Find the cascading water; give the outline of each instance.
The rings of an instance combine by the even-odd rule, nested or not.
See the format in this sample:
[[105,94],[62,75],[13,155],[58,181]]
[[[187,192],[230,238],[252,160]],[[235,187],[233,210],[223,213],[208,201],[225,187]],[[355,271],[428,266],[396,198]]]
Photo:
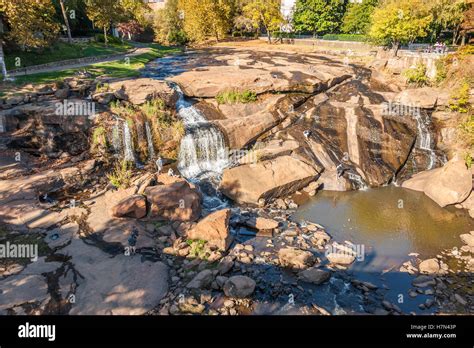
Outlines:
[[147,142],[148,150],[148,159],[152,160],[155,156],[155,152],[153,143],[153,139],[150,127],[148,122],[145,122],[145,126]]
[[121,130],[119,120],[117,119],[112,129],[111,137],[112,139],[112,146],[116,155],[121,155],[123,151],[122,141],[120,135]]
[[1,115],[0,118],[0,133],[2,133],[6,131],[6,129],[5,124],[6,124],[5,120],[5,116],[3,115]]
[[228,164],[228,158],[224,139],[222,133],[205,119],[204,115],[185,99],[183,94],[179,87],[175,85],[180,97],[177,104],[177,110],[180,117],[183,121],[187,132],[181,142],[178,163],[178,168],[182,175],[190,179],[203,176],[218,176]]
[[429,156],[429,163],[427,169],[428,170],[432,169],[436,162],[436,154],[433,148],[432,141],[431,133],[429,127],[429,117],[423,117],[421,112],[415,112],[414,115],[417,124],[418,136],[418,141],[417,146],[419,149],[427,152]]
[[368,187],[367,185],[359,174],[351,173],[353,172],[348,172],[348,177],[351,182],[355,185],[357,189],[361,190],[365,190],[369,188]]
[[130,129],[128,124],[125,120],[124,124],[123,133],[124,142],[123,140],[124,146],[124,160],[127,161],[135,162],[135,158],[133,150],[132,139]]
[[[172,88],[176,90],[179,96],[176,108],[177,112],[185,127],[185,135],[181,141],[177,167],[181,174],[199,187],[203,195],[203,206],[205,210],[212,211],[224,208],[228,203],[217,188],[223,169],[227,167],[229,163],[223,135],[217,128],[207,121],[203,114],[189,102],[188,102],[179,86],[171,83]],[[187,52],[187,55],[162,58],[149,65],[147,69],[142,73],[144,76],[162,80],[180,73],[186,70],[187,61],[192,58],[192,52]]]

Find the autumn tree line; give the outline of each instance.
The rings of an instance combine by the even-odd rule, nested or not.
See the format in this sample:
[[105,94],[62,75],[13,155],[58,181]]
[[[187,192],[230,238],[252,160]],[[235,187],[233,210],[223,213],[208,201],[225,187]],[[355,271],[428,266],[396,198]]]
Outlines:
[[102,32],[104,43],[108,42],[112,29],[116,29],[127,40],[149,30],[156,41],[165,44],[181,44],[211,40],[219,41],[229,36],[251,36],[266,35],[269,41],[283,33],[293,33],[317,35],[346,33],[363,36],[378,44],[397,47],[402,44],[422,39],[434,41],[443,33],[449,33],[452,44],[464,43],[473,29],[473,0],[297,0],[292,15],[285,18],[281,10],[281,0],[167,0],[165,7],[154,13],[144,0],[0,0],[0,42],[18,46],[22,50],[41,49],[50,46],[61,34],[71,40],[73,36],[88,35],[91,31]]
[[168,0],[165,8],[156,14],[154,24],[156,39],[161,42],[175,44],[190,41],[219,40],[229,35],[240,36],[267,35],[268,40],[285,32],[314,35],[315,36],[336,33],[363,35],[376,44],[397,46],[420,39],[436,41],[442,33],[449,33],[453,44],[465,43],[468,35],[473,29],[473,11],[472,0],[297,0],[293,14],[286,19],[281,12],[281,0]]

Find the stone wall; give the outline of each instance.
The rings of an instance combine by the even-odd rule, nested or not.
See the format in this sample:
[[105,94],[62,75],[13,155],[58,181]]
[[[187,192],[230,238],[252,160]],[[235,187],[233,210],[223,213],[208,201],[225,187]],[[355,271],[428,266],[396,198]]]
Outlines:
[[[327,47],[339,49],[344,50],[359,50],[371,51],[377,49],[373,46],[365,42],[349,41],[327,40],[308,38],[296,38],[294,39],[283,39],[283,42],[287,44],[291,44],[307,46],[312,46],[316,48],[319,46],[322,47]],[[266,41],[269,39],[266,37],[259,37],[260,40]]]

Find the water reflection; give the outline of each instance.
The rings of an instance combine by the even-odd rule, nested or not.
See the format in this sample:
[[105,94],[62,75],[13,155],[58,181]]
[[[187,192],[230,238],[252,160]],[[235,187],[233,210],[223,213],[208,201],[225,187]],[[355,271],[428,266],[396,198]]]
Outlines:
[[459,235],[474,230],[474,222],[465,211],[453,207],[442,208],[422,193],[392,186],[380,188],[363,191],[339,192],[323,191],[301,206],[294,216],[297,220],[302,219],[317,222],[325,226],[330,234],[337,240],[350,240],[355,243],[365,244],[368,249],[374,248],[379,257],[406,260],[408,254],[412,252],[419,253],[421,258],[435,256],[440,250],[460,244]]

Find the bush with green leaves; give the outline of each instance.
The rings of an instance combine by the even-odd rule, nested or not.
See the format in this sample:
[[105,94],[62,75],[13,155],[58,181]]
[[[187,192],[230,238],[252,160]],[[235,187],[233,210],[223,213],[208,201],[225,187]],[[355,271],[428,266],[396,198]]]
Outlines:
[[226,91],[219,93],[216,97],[217,102],[220,104],[226,104],[245,103],[249,103],[257,101],[257,95],[255,92],[248,90],[242,91],[238,91],[232,90],[230,91]]
[[466,167],[467,165],[468,169],[472,169],[471,168],[474,162],[474,158],[470,155],[472,154],[466,153],[464,160],[465,158]]
[[418,63],[414,68],[410,68],[404,71],[403,75],[407,78],[407,82],[412,85],[414,85],[418,87],[421,87],[429,84],[429,79],[426,74],[427,69],[426,65],[422,63]]
[[207,257],[207,252],[205,249],[206,241],[202,240],[193,240],[189,239],[185,242],[190,246],[190,256],[193,257],[197,258],[206,259]]
[[92,147],[91,151],[94,152],[98,150],[102,147],[107,147],[107,143],[106,130],[103,126],[99,126],[93,130],[92,137]]
[[349,41],[362,42],[368,41],[368,37],[366,35],[356,34],[327,34],[322,37],[323,41],[324,40]]
[[112,185],[117,188],[122,188],[124,189],[129,187],[131,181],[133,164],[130,162],[125,160],[121,160],[115,164],[115,168],[113,172],[107,175],[107,177]]
[[451,95],[451,99],[449,103],[449,107],[453,112],[467,113],[470,107],[469,99],[470,87],[469,83],[464,80],[460,87]]

